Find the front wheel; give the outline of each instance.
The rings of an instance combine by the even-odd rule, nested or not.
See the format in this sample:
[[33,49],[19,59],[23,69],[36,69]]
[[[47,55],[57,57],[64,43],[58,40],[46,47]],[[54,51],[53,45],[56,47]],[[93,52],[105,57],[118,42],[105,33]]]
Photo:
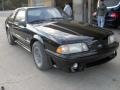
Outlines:
[[43,46],[40,42],[36,41],[33,45],[32,48],[32,52],[35,63],[38,69],[43,70],[49,70],[52,66],[50,63],[50,61],[48,59]]

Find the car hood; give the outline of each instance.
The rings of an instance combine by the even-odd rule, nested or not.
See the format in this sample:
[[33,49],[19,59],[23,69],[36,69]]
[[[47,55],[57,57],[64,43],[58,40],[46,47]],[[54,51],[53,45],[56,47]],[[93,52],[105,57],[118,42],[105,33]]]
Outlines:
[[45,24],[47,23],[41,25],[41,24],[34,25],[34,26],[38,31],[42,31],[43,32],[48,36],[52,36],[52,38],[56,38],[55,39],[60,41],[58,42],[67,43],[73,43],[83,41],[95,40],[104,39],[108,37],[108,35],[112,34],[113,33],[107,30],[102,29],[97,27],[92,27],[94,26],[90,25],[82,23],[80,23],[82,24],[74,22],[70,21],[72,22],[64,21],[60,21],[62,22],[55,22],[49,23]]

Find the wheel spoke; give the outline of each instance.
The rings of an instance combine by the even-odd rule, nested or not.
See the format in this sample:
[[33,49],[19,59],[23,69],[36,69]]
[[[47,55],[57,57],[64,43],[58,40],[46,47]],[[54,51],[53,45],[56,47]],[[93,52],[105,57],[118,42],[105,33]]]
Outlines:
[[35,61],[38,67],[40,67],[42,62],[42,56],[40,51],[38,47],[35,47],[34,50],[34,55]]

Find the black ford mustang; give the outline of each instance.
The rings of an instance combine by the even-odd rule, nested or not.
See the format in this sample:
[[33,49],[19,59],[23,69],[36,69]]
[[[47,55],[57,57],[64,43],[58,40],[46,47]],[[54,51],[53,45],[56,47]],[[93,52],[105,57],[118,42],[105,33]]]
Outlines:
[[47,70],[54,66],[54,67],[58,67],[64,70],[69,71],[75,72],[83,69],[92,65],[101,64],[111,60],[112,59],[117,55],[117,49],[119,45],[119,44],[115,39],[114,35],[111,31],[104,29],[99,28],[94,26],[82,23],[79,24],[73,21],[63,12],[55,8],[45,7],[23,7],[15,10],[7,19],[5,23],[8,40],[8,41],[10,45],[14,45],[16,43],[20,45],[27,50],[31,52],[32,52],[36,66],[41,70]]

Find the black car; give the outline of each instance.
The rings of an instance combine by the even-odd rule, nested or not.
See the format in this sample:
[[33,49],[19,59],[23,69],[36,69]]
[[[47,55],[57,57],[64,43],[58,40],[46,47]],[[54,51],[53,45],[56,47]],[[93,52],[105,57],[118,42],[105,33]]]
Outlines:
[[[113,6],[111,6],[107,7],[107,11],[108,9],[105,19],[105,26],[111,26],[115,28],[118,28],[120,25],[120,1],[117,5]],[[94,12],[93,15],[93,20],[95,23],[97,19],[96,15],[96,12]]]
[[60,11],[56,8],[48,7],[23,7],[15,10],[7,19],[5,25],[6,25],[6,29],[8,40],[10,45],[14,45],[16,43],[20,45],[24,48],[30,52],[32,52],[36,66],[41,70],[47,70],[54,66],[67,71],[71,71],[74,72],[82,70],[86,67],[93,66],[91,65],[101,64],[111,60],[112,59],[117,55],[117,49],[119,45],[119,44],[115,39],[114,35],[111,31],[96,27],[86,24],[82,23],[80,24],[76,22],[71,20],[64,12]]

